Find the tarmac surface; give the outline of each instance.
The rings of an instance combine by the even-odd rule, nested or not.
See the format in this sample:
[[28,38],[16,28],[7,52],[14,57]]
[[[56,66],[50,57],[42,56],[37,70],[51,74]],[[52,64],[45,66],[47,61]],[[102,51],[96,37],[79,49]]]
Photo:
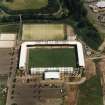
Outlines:
[[63,91],[61,92],[62,87],[57,87],[41,86],[34,83],[32,84],[33,83],[28,83],[24,82],[24,84],[21,80],[17,80],[15,84],[15,86],[16,87],[12,88],[11,98],[10,102],[11,100],[11,104],[14,103],[16,103],[18,105],[61,105],[63,100],[62,101],[64,93]]
[[11,54],[10,56],[11,52],[11,49],[0,49],[0,76],[7,76],[8,75],[10,71],[11,59]]

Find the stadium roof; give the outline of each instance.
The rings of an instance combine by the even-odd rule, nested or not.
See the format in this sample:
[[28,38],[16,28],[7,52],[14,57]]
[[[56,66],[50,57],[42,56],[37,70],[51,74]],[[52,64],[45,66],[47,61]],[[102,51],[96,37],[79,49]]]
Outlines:
[[84,67],[85,66],[84,57],[82,45],[80,42],[76,41],[34,41],[30,42],[26,42],[22,43],[21,48],[20,57],[19,68],[22,69],[26,69],[26,63],[27,59],[26,61],[27,57],[27,46],[30,45],[30,46],[35,45],[61,45],[65,44],[72,45],[76,45],[77,46],[78,60],[79,66],[83,66]]

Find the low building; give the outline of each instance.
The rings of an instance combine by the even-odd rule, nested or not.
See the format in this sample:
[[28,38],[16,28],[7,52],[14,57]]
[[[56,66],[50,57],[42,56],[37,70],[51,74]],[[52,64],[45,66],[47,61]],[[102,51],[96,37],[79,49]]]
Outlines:
[[99,8],[105,8],[105,1],[100,1],[96,3],[96,7]]
[[105,1],[100,1],[94,4],[88,6],[94,11],[92,12],[96,12],[94,13],[105,11]]

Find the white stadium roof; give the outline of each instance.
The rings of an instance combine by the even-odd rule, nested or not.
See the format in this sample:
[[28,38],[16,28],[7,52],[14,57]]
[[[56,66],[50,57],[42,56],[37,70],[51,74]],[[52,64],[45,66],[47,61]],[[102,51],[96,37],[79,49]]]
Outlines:
[[65,44],[72,45],[76,45],[77,46],[78,60],[79,66],[83,66],[84,68],[85,64],[84,57],[82,44],[80,42],[76,41],[33,41],[31,42],[26,42],[22,43],[21,48],[20,56],[19,67],[21,69],[26,69],[26,63],[27,59],[26,61],[27,57],[27,46],[30,45],[30,46],[33,45],[47,45],[45,44],[50,45],[56,45],[54,44],[60,45]]
[[105,1],[100,1],[96,3],[96,6],[100,8],[104,8],[105,6]]

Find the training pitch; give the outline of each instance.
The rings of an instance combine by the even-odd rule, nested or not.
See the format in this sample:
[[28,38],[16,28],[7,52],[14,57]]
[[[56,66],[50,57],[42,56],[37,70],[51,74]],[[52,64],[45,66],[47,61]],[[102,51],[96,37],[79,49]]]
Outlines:
[[29,68],[34,67],[76,67],[76,50],[73,46],[72,48],[31,48],[30,47],[29,52],[28,56],[29,54],[28,62]]
[[64,40],[66,35],[65,34],[65,30],[64,32],[65,25],[61,24],[30,24],[26,25],[23,25],[23,34],[22,32],[23,36],[22,34],[22,40]]
[[5,0],[0,4],[4,6],[5,6],[5,7],[10,9],[13,10],[21,10],[34,9],[39,9],[43,7],[46,7],[48,4],[48,0],[14,0],[10,2],[9,1],[9,0],[8,1],[8,2]]

